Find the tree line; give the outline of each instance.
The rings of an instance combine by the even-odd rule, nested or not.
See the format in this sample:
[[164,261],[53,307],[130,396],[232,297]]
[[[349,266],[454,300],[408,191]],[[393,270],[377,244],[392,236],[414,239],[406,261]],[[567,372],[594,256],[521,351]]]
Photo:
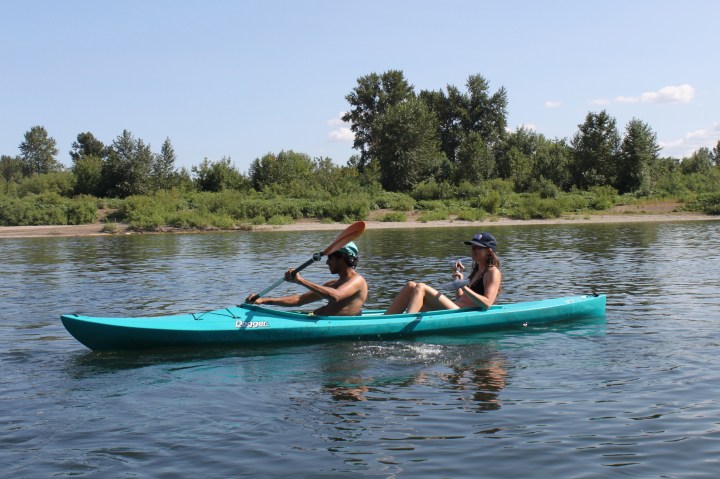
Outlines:
[[126,129],[107,146],[90,132],[79,133],[69,153],[73,165],[67,170],[58,160],[56,142],[41,125],[30,128],[19,146],[19,156],[1,155],[0,170],[4,195],[38,193],[47,188],[66,196],[80,195],[120,198],[173,189],[200,191],[271,191],[291,198],[378,190],[411,194],[417,190],[428,191],[428,185],[443,185],[454,191],[465,182],[476,185],[495,180],[507,181],[517,193],[609,187],[619,192],[647,196],[668,194],[674,175],[709,175],[717,191],[720,165],[720,139],[714,149],[702,148],[683,159],[660,157],[656,136],[649,124],[633,118],[620,134],[615,120],[605,111],[589,112],[571,139],[551,139],[526,128],[507,131],[508,102],[504,87],[492,92],[488,81],[480,75],[469,75],[464,90],[449,84],[445,90],[416,92],[400,70],[362,76],[346,98],[350,107],[343,117],[355,135],[353,147],[357,152],[341,167],[328,158],[312,158],[302,152],[282,151],[254,159],[247,172],[240,172],[227,157],[217,161],[204,160],[189,170],[176,167],[177,156],[168,137],[157,152]]
[[521,128],[507,132],[507,91],[502,87],[493,93],[487,80],[480,75],[470,75],[463,90],[450,84],[445,90],[416,92],[399,70],[391,70],[381,74],[371,74],[358,79],[358,84],[346,98],[352,108],[343,116],[355,134],[354,147],[360,153],[350,161],[360,170],[373,169],[378,171],[383,188],[390,191],[410,191],[418,184],[431,180],[456,184],[465,181],[476,183],[497,178],[511,180],[517,192],[530,191],[547,182],[567,192],[570,188],[586,189],[598,186],[609,186],[622,193],[656,194],[660,178],[679,168],[684,173],[707,171],[720,163],[720,139],[713,150],[702,148],[683,161],[660,157],[656,135],[648,124],[636,119],[630,120],[621,136],[615,120],[606,111],[590,112],[569,142],[564,139],[550,139],[531,130]]

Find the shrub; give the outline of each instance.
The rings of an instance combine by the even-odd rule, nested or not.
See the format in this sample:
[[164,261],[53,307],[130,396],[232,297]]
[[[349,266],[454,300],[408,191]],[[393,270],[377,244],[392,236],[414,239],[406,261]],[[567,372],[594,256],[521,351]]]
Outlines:
[[544,199],[536,194],[522,194],[519,203],[513,209],[511,217],[518,219],[548,219],[560,217],[563,213],[560,202],[548,199]]
[[481,221],[486,218],[486,214],[483,210],[476,208],[465,208],[460,210],[457,214],[457,219],[465,221]]
[[502,201],[502,197],[500,192],[493,190],[486,193],[485,195],[472,198],[469,203],[472,207],[481,209],[492,215],[498,214]]
[[0,225],[9,226],[27,226],[50,225],[81,224],[96,221],[96,210],[94,201],[86,198],[80,198],[76,200],[69,200],[56,193],[45,193],[40,195],[30,194],[22,198],[12,198],[4,197],[0,198]]
[[444,181],[436,182],[434,178],[420,183],[413,188],[411,196],[417,200],[436,200],[452,198],[456,196],[456,189],[450,184]]
[[379,221],[384,222],[406,222],[407,220],[405,213],[398,211],[391,211],[393,212],[388,212],[379,218]]
[[596,187],[591,187],[588,193],[589,199],[589,208],[596,210],[606,210],[612,207],[618,199],[618,191],[609,186],[594,186]]
[[386,209],[390,209],[400,211],[412,211],[415,204],[414,198],[404,193],[390,192],[383,192],[383,193],[373,198],[373,203],[377,208]]
[[95,198],[88,196],[82,196],[69,201],[67,207],[67,224],[76,225],[93,223],[97,221],[97,204]]
[[271,225],[281,225],[292,224],[293,222],[293,217],[285,215],[274,215],[268,219],[267,223]]
[[449,218],[449,212],[446,210],[434,210],[432,211],[425,211],[419,216],[418,221],[425,223],[431,221],[440,221],[445,220]]
[[23,197],[32,194],[40,195],[48,193],[54,193],[66,197],[72,196],[75,186],[75,177],[70,171],[64,172],[54,172],[34,175],[24,178],[19,184],[17,190],[18,196]]
[[705,193],[698,196],[689,206],[692,210],[699,211],[709,215],[720,215],[720,193]]

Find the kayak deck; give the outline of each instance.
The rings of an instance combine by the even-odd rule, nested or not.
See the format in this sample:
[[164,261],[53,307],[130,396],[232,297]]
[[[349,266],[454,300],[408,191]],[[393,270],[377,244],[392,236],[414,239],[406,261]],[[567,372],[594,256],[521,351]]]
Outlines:
[[93,350],[143,349],[178,346],[244,345],[300,341],[315,341],[333,339],[383,339],[434,333],[448,333],[470,330],[494,329],[524,325],[535,325],[586,317],[604,315],[606,299],[604,295],[594,296],[577,296],[495,305],[486,311],[476,308],[434,311],[409,314],[384,315],[382,310],[367,310],[360,316],[315,316],[307,313],[279,310],[248,304],[200,313],[165,316],[128,318],[106,318],[75,315],[62,315],[61,319],[65,327],[78,341]]

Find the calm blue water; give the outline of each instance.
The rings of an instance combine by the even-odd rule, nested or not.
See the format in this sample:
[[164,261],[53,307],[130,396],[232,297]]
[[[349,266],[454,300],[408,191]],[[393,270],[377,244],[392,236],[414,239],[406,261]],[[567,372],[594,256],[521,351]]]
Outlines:
[[[217,477],[355,477],[406,478],[549,477],[576,478],[621,477],[715,478],[720,467],[720,221],[684,223],[489,227],[499,240],[504,273],[503,302],[598,291],[608,295],[607,317],[540,328],[383,342],[339,342],[296,346],[130,353],[93,353],[69,336],[59,321],[60,313],[79,312],[94,315],[147,315],[206,310],[241,302],[249,292],[261,290],[332,241],[337,232],[287,233],[279,232],[0,240],[0,303],[0,478],[64,477],[152,478]],[[362,272],[373,287],[369,307],[384,307],[406,279],[445,282],[452,271],[451,260],[468,255],[462,242],[476,231],[460,227],[407,230],[370,230],[359,241]],[[328,277],[323,263],[309,267],[306,276],[319,281]],[[276,293],[297,291],[296,286],[281,286]]]

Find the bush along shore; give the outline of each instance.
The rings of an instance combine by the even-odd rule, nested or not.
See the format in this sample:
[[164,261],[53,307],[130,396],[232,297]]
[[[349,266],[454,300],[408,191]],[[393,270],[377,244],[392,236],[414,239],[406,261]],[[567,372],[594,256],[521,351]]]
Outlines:
[[0,197],[0,226],[88,225],[102,222],[104,233],[257,229],[307,223],[328,224],[367,220],[386,224],[453,222],[496,222],[502,218],[513,220],[552,220],[567,217],[590,217],[603,214],[682,213],[720,215],[720,193],[697,195],[689,201],[667,198],[660,200],[639,199],[628,195],[619,195],[610,187],[598,187],[588,191],[560,192],[550,195],[535,193],[515,193],[508,189],[498,188],[461,194],[456,191],[452,198],[419,199],[408,194],[384,192],[374,195],[365,193],[334,197],[296,198],[264,193],[252,193],[230,190],[218,192],[160,191],[147,195],[136,195],[121,199],[100,199],[89,196],[67,198],[54,193],[33,194],[20,198]]

